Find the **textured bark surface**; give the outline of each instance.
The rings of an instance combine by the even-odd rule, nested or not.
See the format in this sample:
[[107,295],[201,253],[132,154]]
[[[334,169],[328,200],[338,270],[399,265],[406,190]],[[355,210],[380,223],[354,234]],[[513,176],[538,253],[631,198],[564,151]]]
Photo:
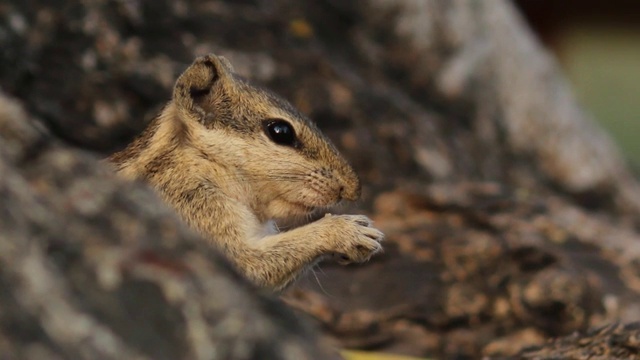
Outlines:
[[98,162],[96,156],[62,146],[50,136],[38,130],[37,123],[26,116],[14,101],[0,95],[0,238],[0,352],[2,359],[314,359],[337,357],[328,350],[321,351],[310,330],[282,305],[247,285],[207,243],[190,232],[150,190],[141,184],[126,184],[116,179],[109,168]]
[[560,339],[553,340],[543,346],[534,347],[523,351],[519,354],[519,358],[523,360],[546,359],[571,359],[598,360],[621,359],[636,359],[640,351],[640,326],[636,323],[626,325],[614,324],[593,330],[583,335],[574,334]]
[[[363,201],[344,211],[367,211],[387,234],[386,253],[363,267],[326,266],[284,295],[286,301],[310,318],[339,346],[443,357],[507,356],[552,337],[570,334],[617,320],[640,320],[640,190],[614,146],[578,107],[555,64],[530,34],[509,2],[468,0],[152,1],[32,1],[6,1],[0,8],[0,87],[18,100],[52,135],[35,135],[31,122],[2,120],[2,180],[3,198],[1,260],[2,295],[1,320],[0,349],[40,351],[71,356],[87,351],[122,349],[133,354],[196,354],[198,327],[221,323],[241,336],[234,320],[205,315],[205,298],[231,307],[206,310],[251,320],[248,343],[257,344],[278,328],[283,342],[273,342],[274,349],[316,353],[313,343],[283,311],[229,276],[229,270],[206,246],[187,233],[143,186],[118,183],[95,159],[125,145],[168,98],[175,77],[195,57],[212,51],[228,57],[239,73],[280,93],[317,121],[354,165],[364,182]],[[590,333],[584,338],[569,336],[538,350],[538,357],[569,356],[568,348],[594,354],[604,345],[609,353],[639,359],[633,325]],[[68,317],[86,320],[59,339],[56,322]],[[155,325],[138,329],[127,313],[139,313]],[[74,341],[95,333],[108,334],[83,343],[89,350],[74,347]],[[163,298],[162,309],[150,309],[145,297]],[[49,291],[52,305],[37,295]],[[17,322],[25,332],[7,332]],[[171,339],[155,348],[155,339]],[[57,302],[67,307],[51,311]]]

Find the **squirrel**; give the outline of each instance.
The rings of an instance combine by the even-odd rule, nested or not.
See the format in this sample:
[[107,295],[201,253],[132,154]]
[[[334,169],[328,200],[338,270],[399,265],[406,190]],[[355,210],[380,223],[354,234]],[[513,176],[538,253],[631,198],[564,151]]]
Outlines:
[[148,182],[160,195],[186,222],[220,248],[242,274],[258,286],[278,291],[288,286],[308,269],[324,259],[333,258],[342,264],[365,262],[382,248],[383,233],[372,227],[371,219],[362,215],[326,215],[317,220],[284,232],[277,232],[276,221],[307,218],[344,200],[357,200],[360,195],[360,181],[352,168],[314,123],[295,109],[291,104],[267,90],[257,87],[235,74],[230,63],[223,57],[211,54],[196,59],[176,80],[171,100],[141,134],[123,150],[107,158],[119,174],[128,179],[138,179]]

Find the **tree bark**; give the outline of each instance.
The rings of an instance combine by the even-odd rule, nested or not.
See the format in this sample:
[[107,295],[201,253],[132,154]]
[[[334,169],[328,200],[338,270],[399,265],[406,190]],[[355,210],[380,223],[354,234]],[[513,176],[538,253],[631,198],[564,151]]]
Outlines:
[[[343,211],[367,211],[387,234],[386,252],[363,267],[325,266],[283,296],[307,320],[311,319],[336,345],[442,358],[516,355],[523,347],[615,321],[640,320],[640,220],[640,190],[614,144],[577,104],[554,61],[537,42],[510,3],[503,0],[213,1],[36,1],[9,1],[0,8],[0,83],[4,91],[22,102],[30,115],[7,109],[0,118],[2,190],[0,248],[0,349],[19,357],[111,357],[119,353],[132,357],[195,358],[214,349],[221,354],[260,358],[323,358],[312,330],[289,316],[287,310],[248,287],[212,249],[187,231],[144,185],[120,183],[96,160],[128,143],[167,100],[176,75],[196,56],[211,52],[227,56],[241,74],[284,95],[316,121],[354,165],[364,181],[363,200]],[[632,339],[634,326],[619,326],[546,344],[548,358],[569,348],[594,353],[598,347],[581,347],[580,341],[605,344],[612,355],[635,346],[632,341],[603,341],[612,337]],[[3,108],[14,109],[13,100],[3,99]]]
[[203,240],[191,233],[151,190],[142,184],[123,183],[93,155],[59,144],[57,140],[39,130],[38,125],[23,112],[15,101],[0,94],[0,192],[2,199],[0,207],[0,351],[3,359],[322,359],[338,356],[320,348],[310,329],[302,324],[280,304],[250,286]]

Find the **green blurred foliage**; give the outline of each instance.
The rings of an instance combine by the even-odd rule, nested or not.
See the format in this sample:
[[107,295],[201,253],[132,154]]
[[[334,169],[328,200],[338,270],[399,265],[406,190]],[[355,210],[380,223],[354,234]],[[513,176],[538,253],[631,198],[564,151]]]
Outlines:
[[579,100],[612,135],[634,168],[640,169],[640,28],[627,28],[610,25],[586,25],[573,25],[560,38],[558,49],[561,61],[573,85]]

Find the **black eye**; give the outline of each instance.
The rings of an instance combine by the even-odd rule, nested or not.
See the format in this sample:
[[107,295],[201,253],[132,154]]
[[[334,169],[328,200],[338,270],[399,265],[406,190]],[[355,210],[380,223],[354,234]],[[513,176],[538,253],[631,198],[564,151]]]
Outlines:
[[287,146],[295,146],[297,142],[295,132],[291,124],[286,121],[282,120],[267,120],[264,124],[265,131],[272,141],[273,141],[277,144]]

